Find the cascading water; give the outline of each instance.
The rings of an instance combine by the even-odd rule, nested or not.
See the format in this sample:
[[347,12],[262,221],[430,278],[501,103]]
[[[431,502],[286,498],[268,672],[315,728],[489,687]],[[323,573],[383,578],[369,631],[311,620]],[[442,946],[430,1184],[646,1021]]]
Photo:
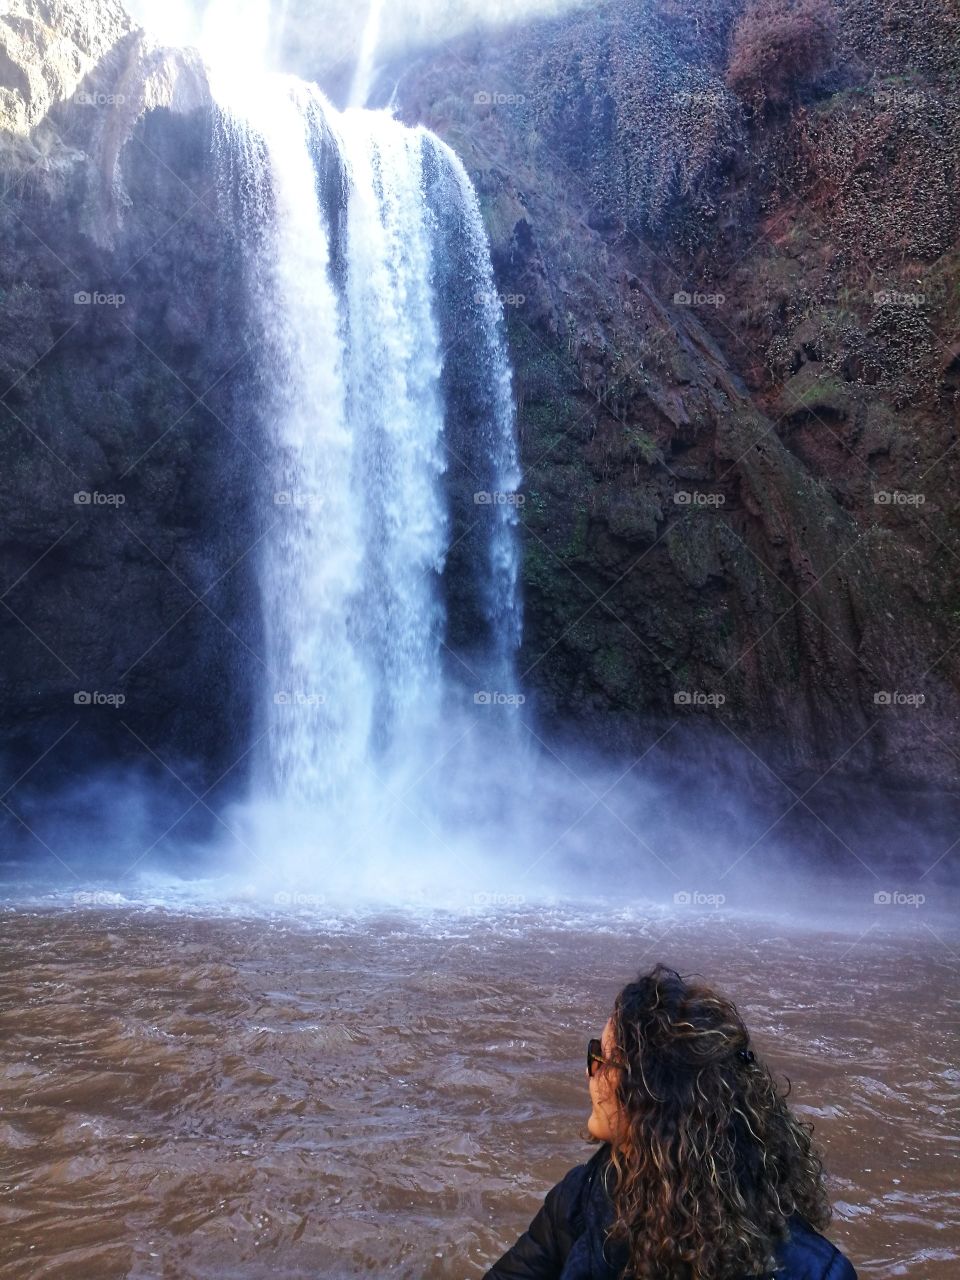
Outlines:
[[479,490],[473,497],[488,499],[493,522],[483,530],[481,559],[486,563],[478,567],[489,647],[485,668],[493,674],[502,689],[516,686],[514,660],[521,641],[522,620],[519,595],[518,488],[521,479],[510,368],[502,335],[502,306],[497,293],[487,239],[476,195],[463,164],[451,150],[432,138],[440,162],[453,184],[448,196],[457,215],[461,280],[470,284],[465,307],[475,307],[475,315],[466,319],[466,328],[474,334],[469,352],[477,367],[477,378],[473,381],[474,437],[472,448],[475,478],[487,477],[491,488]]
[[[317,89],[289,77],[264,76],[238,93],[213,80],[221,111],[218,132],[222,196],[241,234],[251,287],[267,408],[266,446],[272,503],[259,561],[268,675],[255,774],[263,826],[257,844],[298,844],[314,857],[391,838],[389,813],[406,813],[437,837],[436,783],[421,783],[471,729],[450,728],[477,690],[509,688],[520,631],[514,494],[519,479],[509,370],[501,335],[502,319],[476,196],[455,154],[425,130],[406,128],[384,112],[335,111]],[[452,586],[444,577],[453,530],[468,520],[457,570],[472,580]],[[447,619],[455,596],[458,615],[471,614],[469,644],[460,643]]]
[[396,732],[434,723],[440,709],[440,647],[444,617],[438,589],[447,541],[446,504],[439,480],[446,466],[442,445],[444,414],[440,391],[440,338],[430,284],[431,240],[421,174],[423,137],[379,113],[349,111],[338,121],[348,182],[346,229],[346,313],[349,429],[356,444],[355,492],[362,511],[364,551],[361,584],[351,630],[375,691],[375,737],[383,746],[395,740]]

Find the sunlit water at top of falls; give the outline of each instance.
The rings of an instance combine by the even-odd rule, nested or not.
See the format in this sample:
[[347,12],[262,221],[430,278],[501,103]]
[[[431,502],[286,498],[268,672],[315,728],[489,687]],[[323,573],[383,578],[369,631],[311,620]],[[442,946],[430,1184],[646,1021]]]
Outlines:
[[369,8],[363,31],[356,67],[349,95],[349,106],[362,109],[366,104],[369,96],[374,70],[374,62],[380,37],[383,14],[383,0],[369,0]]
[[303,65],[353,66],[349,105],[363,106],[379,63],[394,59],[400,51],[438,44],[477,27],[494,29],[519,21],[534,21],[586,5],[590,0],[392,0],[388,6],[379,0],[196,0],[127,0],[126,8],[161,44],[198,47],[209,59],[234,64],[255,58],[275,69],[285,69],[284,56],[301,54]]

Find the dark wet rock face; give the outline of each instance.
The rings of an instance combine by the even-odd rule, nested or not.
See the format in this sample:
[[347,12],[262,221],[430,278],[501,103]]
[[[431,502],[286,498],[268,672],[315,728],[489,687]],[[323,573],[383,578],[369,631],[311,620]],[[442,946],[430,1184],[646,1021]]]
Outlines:
[[404,112],[434,128],[461,153],[481,194],[505,308],[515,370],[525,470],[525,677],[547,718],[614,745],[628,745],[650,716],[711,725],[734,752],[738,738],[795,776],[874,774],[896,785],[955,783],[958,776],[956,467],[958,358],[955,344],[960,145],[955,45],[940,7],[916,1],[891,25],[860,0],[833,7],[843,41],[784,38],[797,62],[792,81],[779,70],[765,100],[742,56],[733,75],[730,51],[750,49],[750,8],[734,0],[695,4],[605,6],[488,41],[466,40],[398,71]]
[[[151,110],[130,128],[122,88],[135,92],[132,37],[118,25],[118,41],[94,72],[73,80],[47,69],[55,91],[27,133],[8,129],[0,231],[0,497],[2,509],[0,642],[6,763],[12,780],[31,764],[31,782],[68,782],[94,764],[136,762],[171,781],[170,769],[200,794],[233,765],[222,787],[243,783],[244,750],[249,740],[261,618],[254,583],[255,495],[263,472],[256,435],[256,391],[247,354],[249,308],[230,225],[219,208],[213,183],[210,111]],[[87,66],[81,50],[69,67]]]

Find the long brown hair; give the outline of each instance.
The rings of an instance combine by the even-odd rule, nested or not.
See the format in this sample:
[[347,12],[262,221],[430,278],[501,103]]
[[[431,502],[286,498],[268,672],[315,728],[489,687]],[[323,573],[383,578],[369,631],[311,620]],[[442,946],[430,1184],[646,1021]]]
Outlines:
[[615,1065],[621,1068],[617,1090],[622,1126],[612,1147],[614,1220],[610,1237],[623,1243],[630,1260],[623,1274],[638,1280],[723,1280],[775,1271],[774,1248],[788,1235],[788,1219],[797,1212],[814,1228],[823,1228],[831,1218],[821,1160],[812,1143],[812,1126],[796,1120],[786,1103],[790,1083],[783,1091],[750,1047],[748,1031],[733,1002],[706,986],[659,964],[620,991],[614,1006]]

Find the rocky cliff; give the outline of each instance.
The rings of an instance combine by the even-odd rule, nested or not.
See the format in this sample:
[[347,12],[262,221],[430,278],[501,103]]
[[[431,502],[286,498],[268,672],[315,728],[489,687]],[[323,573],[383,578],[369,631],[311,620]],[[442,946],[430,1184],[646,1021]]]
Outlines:
[[[446,43],[383,69],[377,91],[455,146],[480,192],[508,325],[524,458],[525,638],[520,675],[544,724],[628,750],[652,723],[686,722],[797,776],[869,776],[894,786],[954,786],[960,757],[956,486],[960,346],[957,339],[958,109],[956,24],[934,0],[907,0],[894,14],[860,0],[831,5],[624,0]],[[15,0],[0,17],[0,300],[0,481],[3,509],[0,630],[5,734],[24,769],[46,750],[55,777],[91,759],[159,756],[179,772],[196,764],[205,787],[240,758],[252,729],[259,624],[253,572],[258,530],[250,497],[262,480],[248,317],[231,225],[216,204],[203,73],[190,59],[153,53],[113,2]],[[315,56],[314,71],[333,93],[344,76]]]
[[251,566],[256,541],[251,498],[262,470],[254,437],[256,393],[246,361],[246,313],[232,230],[217,203],[211,164],[211,115],[201,69],[189,59],[149,50],[117,4],[17,0],[0,18],[0,152],[3,174],[0,208],[0,673],[7,772],[46,786],[75,778],[92,765],[135,763],[166,779],[186,806],[210,786],[242,783],[252,712],[252,654],[257,648],[259,613]]
[[956,486],[958,478],[960,147],[957,22],[935,0],[888,8],[856,0],[819,4],[623,0],[544,23],[451,43],[385,73],[379,86],[458,149],[482,195],[511,337],[523,445],[526,631],[522,670],[546,718],[622,746],[649,717],[712,725],[732,750],[745,741],[779,768],[818,778],[828,769],[904,785],[953,785],[960,757]]

